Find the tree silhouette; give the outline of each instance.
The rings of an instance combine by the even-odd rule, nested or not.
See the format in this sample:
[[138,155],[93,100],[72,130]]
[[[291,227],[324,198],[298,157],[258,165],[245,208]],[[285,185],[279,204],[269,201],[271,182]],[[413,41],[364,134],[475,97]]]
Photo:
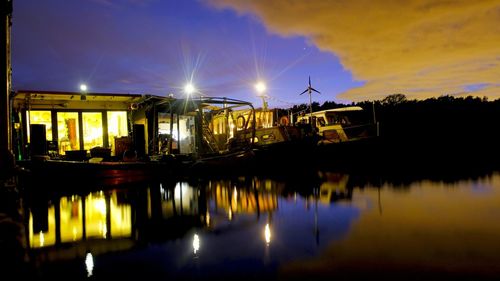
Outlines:
[[383,105],[384,104],[391,105],[395,105],[403,103],[407,101],[407,99],[405,95],[400,93],[396,93],[398,94],[393,94],[386,97],[382,100]]

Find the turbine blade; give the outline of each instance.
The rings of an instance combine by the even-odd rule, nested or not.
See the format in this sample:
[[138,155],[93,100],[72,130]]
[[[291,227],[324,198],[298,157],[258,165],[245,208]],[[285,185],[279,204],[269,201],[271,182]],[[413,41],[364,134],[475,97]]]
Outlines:
[[301,95],[307,92],[308,92],[309,89],[304,90],[302,93],[298,94]]
[[311,87],[311,80],[309,75],[309,87]]
[[321,94],[319,91],[311,87],[311,90],[319,94]]

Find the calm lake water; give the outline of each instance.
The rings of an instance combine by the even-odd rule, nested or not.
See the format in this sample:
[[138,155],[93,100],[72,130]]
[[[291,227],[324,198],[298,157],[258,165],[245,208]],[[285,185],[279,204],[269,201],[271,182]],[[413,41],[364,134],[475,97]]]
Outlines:
[[38,194],[26,198],[27,236],[30,256],[36,277],[47,279],[153,279],[157,280],[223,278],[254,279],[268,278],[281,279],[353,279],[365,277],[392,279],[500,279],[500,173],[470,179],[441,181],[419,180],[404,184],[381,180],[373,182],[358,176],[331,172],[319,172],[314,179],[279,180],[256,177],[182,182],[157,182],[106,189],[93,188],[93,192]]

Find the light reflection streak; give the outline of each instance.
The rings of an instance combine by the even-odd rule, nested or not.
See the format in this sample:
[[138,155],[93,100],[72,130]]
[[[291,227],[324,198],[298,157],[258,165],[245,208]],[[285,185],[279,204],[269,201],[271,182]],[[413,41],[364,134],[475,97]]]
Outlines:
[[271,241],[271,233],[269,223],[265,225],[265,232],[264,230],[266,244],[269,245]]
[[196,234],[194,234],[193,243],[193,248],[194,254],[198,254],[197,253],[200,247],[200,240],[198,235]]
[[93,274],[94,263],[92,254],[89,251],[86,255],[85,262],[85,264],[87,272],[87,277],[91,277]]

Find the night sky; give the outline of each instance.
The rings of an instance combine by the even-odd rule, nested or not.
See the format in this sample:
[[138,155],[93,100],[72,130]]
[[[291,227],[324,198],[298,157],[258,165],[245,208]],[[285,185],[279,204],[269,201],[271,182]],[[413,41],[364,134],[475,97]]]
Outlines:
[[500,98],[500,1],[395,1],[302,1],[284,0],[250,1],[211,0],[205,1],[113,0],[14,0],[12,39],[13,86],[15,90],[39,90],[78,91],[80,83],[87,83],[90,92],[131,93],[182,96],[185,83],[191,80],[201,94],[209,96],[226,96],[261,104],[253,85],[260,79],[267,83],[270,107],[283,107],[308,102],[307,95],[298,96],[307,86],[309,74],[313,87],[322,92],[312,98],[319,103],[328,100],[343,102],[379,99],[394,93],[402,93],[411,98],[424,98],[446,94],[458,96],[470,95]]

